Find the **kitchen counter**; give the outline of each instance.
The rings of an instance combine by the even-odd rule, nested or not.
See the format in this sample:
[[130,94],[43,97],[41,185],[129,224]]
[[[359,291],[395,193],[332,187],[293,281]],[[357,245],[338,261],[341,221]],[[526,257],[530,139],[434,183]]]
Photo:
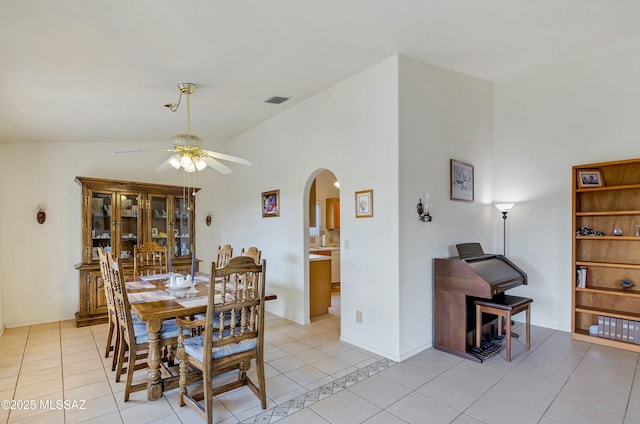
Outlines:
[[310,247],[309,250],[310,252],[319,251],[329,251],[340,250],[340,247],[338,246],[334,246],[336,247]]
[[320,255],[311,253],[309,255],[309,260],[310,262],[317,261],[331,261],[331,256]]

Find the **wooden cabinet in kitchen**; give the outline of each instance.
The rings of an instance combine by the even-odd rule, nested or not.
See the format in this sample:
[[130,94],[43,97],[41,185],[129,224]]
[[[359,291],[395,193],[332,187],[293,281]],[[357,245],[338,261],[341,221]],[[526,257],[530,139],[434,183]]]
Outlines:
[[335,249],[331,251],[331,279],[332,283],[340,283],[340,249]]
[[326,198],[326,228],[331,230],[340,228],[340,198]]
[[191,270],[192,249],[195,244],[194,220],[195,216],[195,197],[187,195],[183,187],[175,186],[83,177],[75,177],[82,189],[82,261],[74,267],[79,271],[80,304],[75,323],[79,326],[89,325],[105,321],[107,312],[103,286],[98,260],[98,248],[106,249],[123,264],[126,276],[132,275],[134,246],[149,241],[153,241],[168,248],[168,253],[172,255],[173,271],[188,274]]

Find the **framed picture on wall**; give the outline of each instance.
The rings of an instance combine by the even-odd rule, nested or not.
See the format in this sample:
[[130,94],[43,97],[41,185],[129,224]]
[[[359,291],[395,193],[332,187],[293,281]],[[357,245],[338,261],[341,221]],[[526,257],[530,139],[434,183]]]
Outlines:
[[271,217],[276,217],[280,216],[280,211],[279,190],[273,190],[271,191],[263,192],[261,196],[262,202],[262,218]]
[[450,199],[459,201],[474,202],[474,169],[473,165],[455,160],[451,159],[450,162]]
[[356,218],[362,218],[373,217],[373,190],[367,190],[359,191],[355,193],[355,200]]
[[578,188],[603,187],[604,185],[604,180],[602,172],[600,169],[581,169],[577,171]]

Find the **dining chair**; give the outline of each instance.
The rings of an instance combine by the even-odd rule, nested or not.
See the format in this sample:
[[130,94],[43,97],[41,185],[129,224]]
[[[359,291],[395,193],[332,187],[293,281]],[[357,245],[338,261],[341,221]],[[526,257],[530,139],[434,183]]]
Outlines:
[[168,273],[167,255],[167,251],[166,247],[162,247],[154,242],[146,242],[142,246],[134,245],[134,269],[133,274],[135,279],[140,276],[144,276],[158,274],[164,274]]
[[118,327],[117,317],[115,307],[113,295],[113,290],[111,280],[110,266],[108,256],[111,253],[105,253],[101,246],[98,250],[99,261],[107,307],[108,329],[107,340],[105,350],[105,358],[108,358],[111,351],[113,351],[112,370],[113,372],[116,368],[120,337]]
[[223,246],[218,246],[217,258],[215,262],[218,267],[224,267],[229,261],[232,257],[233,251],[232,245],[226,244]]
[[[147,368],[146,362],[149,336],[147,331],[146,322],[133,320],[121,261],[115,261],[108,253],[109,268],[115,308],[120,336],[116,374],[116,382],[120,381],[121,374],[127,373],[127,379],[125,388],[124,401],[128,401],[131,393],[147,389],[147,382],[133,384],[133,375],[136,370]],[[178,328],[173,319],[163,321],[159,339],[160,347],[170,347],[177,344]],[[171,357],[163,359],[170,361]],[[124,354],[128,351],[128,355]]]
[[247,256],[252,258],[256,264],[260,264],[261,258],[261,251],[254,246],[251,246],[245,251],[244,247],[241,252],[241,256]]
[[[260,401],[262,409],[267,409],[264,364],[264,309],[266,260],[257,265],[252,258],[245,256],[231,258],[226,266],[218,267],[216,263],[212,263],[209,286],[216,289],[209,291],[207,312],[204,320],[194,320],[190,318],[178,318],[175,323],[181,328],[188,329],[204,325],[203,335],[185,339],[181,330],[178,337],[178,357],[180,361],[180,369],[178,402],[179,406],[188,405],[208,423],[213,423],[213,397],[230,390],[247,385]],[[202,374],[202,385],[198,384],[189,391],[187,384],[187,377],[190,367],[200,370]],[[225,384],[214,386],[212,377],[231,371],[237,372],[237,378]],[[257,384],[246,374],[255,358]],[[213,284],[216,278],[228,279],[232,284]],[[255,277],[253,284],[247,276]]]

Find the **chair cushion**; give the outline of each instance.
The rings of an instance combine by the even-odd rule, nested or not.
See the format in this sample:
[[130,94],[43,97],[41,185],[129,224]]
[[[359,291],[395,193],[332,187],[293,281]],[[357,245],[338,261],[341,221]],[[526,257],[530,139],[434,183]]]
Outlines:
[[[256,348],[256,339],[246,339],[236,343],[232,343],[219,347],[212,348],[212,358],[217,359],[250,350]],[[192,337],[184,340],[184,344],[185,352],[190,356],[203,363],[204,355],[204,336],[198,336],[196,337]]]
[[[175,323],[174,319],[163,321],[162,326],[160,333],[160,339],[164,339],[177,338],[179,330]],[[140,344],[147,343],[149,339],[147,329],[146,322],[142,321],[136,321],[138,322],[133,322],[133,326],[135,334],[135,338],[136,344]],[[184,328],[183,333],[186,337],[190,335],[190,330]]]

